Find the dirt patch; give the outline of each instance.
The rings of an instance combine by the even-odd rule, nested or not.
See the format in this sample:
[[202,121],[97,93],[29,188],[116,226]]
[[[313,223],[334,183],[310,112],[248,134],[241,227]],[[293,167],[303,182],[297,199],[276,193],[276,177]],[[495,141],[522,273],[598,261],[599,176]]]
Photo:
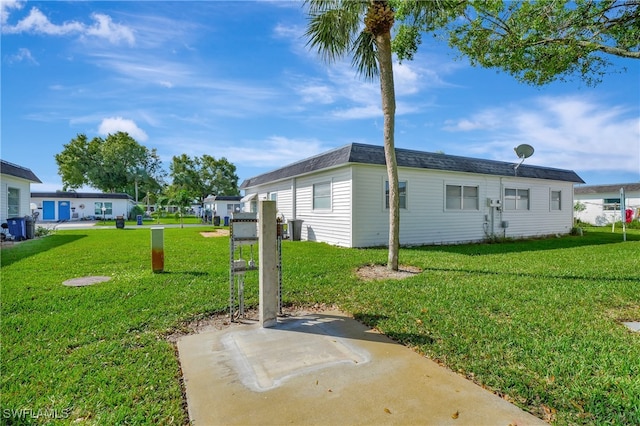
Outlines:
[[407,265],[400,265],[398,271],[389,270],[385,265],[376,265],[373,264],[360,267],[356,270],[356,275],[361,279],[367,281],[389,279],[393,279],[400,280],[414,276],[422,272],[422,269],[418,267]]
[[200,232],[201,235],[206,238],[216,237],[220,237],[229,236],[229,230],[225,229],[220,229],[210,232]]

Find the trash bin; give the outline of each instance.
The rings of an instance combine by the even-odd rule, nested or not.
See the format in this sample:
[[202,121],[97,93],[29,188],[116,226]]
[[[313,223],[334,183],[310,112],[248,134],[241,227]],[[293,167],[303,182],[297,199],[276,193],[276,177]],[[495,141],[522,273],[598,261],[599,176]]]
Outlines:
[[116,218],[115,225],[116,223],[116,228],[121,229],[123,229],[125,226],[125,220],[123,216],[117,216]]
[[8,232],[14,237],[16,241],[20,241],[26,239],[26,232],[25,221],[23,217],[16,217],[7,219],[8,228]]
[[288,228],[290,235],[291,240],[294,241],[300,241],[301,239],[301,234],[302,224],[303,220],[299,219],[292,219],[288,220]]
[[225,216],[224,219],[224,226],[229,226],[229,220],[230,220],[229,216]]
[[35,219],[30,216],[26,216],[24,217],[25,223],[25,235],[27,239],[33,239],[35,236]]
[[137,215],[137,225],[142,225],[143,223],[143,216],[141,215]]
[[214,216],[213,218],[213,222],[214,226],[220,226],[220,216]]

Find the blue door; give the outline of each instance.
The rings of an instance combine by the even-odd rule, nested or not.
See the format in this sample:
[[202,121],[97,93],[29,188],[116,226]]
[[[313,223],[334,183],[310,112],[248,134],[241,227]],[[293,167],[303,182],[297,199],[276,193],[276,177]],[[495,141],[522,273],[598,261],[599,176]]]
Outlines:
[[59,201],[58,204],[58,219],[61,220],[70,220],[71,216],[70,211],[70,202],[68,201]]
[[42,220],[55,220],[55,201],[43,201],[43,215]]

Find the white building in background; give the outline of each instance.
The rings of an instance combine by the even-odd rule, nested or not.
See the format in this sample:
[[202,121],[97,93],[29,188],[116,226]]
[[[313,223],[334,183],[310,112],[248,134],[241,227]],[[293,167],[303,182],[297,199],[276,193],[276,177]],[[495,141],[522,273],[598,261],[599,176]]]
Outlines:
[[[574,171],[522,164],[518,168],[512,163],[401,149],[396,149],[399,176],[400,216],[400,244],[405,245],[446,244],[480,241],[497,236],[519,238],[570,233],[573,226],[574,183],[585,183]],[[388,246],[389,213],[388,208],[388,181],[383,147],[354,143],[245,180],[240,187],[246,192],[242,200],[245,211],[256,211],[258,200],[275,200],[280,217],[287,221],[293,219],[302,220],[300,239],[323,242],[346,247]]]
[[29,216],[33,213],[30,207],[30,200],[31,192],[30,187],[31,183],[42,183],[38,177],[29,169],[0,159],[0,223],[5,223],[8,218]]
[[625,201],[625,209],[631,210],[633,220],[640,218],[640,183],[628,183],[624,184],[591,185],[579,186],[574,187],[574,196],[576,203],[578,202],[586,208],[582,211],[576,211],[576,218],[583,222],[598,226],[607,225],[616,222],[621,221],[622,217],[621,206],[621,188],[624,189]]
[[31,202],[37,206],[40,221],[67,221],[100,219],[104,218],[111,219],[121,216],[128,218],[129,213],[135,204],[131,196],[123,193],[88,193],[56,191],[58,192],[31,192]]

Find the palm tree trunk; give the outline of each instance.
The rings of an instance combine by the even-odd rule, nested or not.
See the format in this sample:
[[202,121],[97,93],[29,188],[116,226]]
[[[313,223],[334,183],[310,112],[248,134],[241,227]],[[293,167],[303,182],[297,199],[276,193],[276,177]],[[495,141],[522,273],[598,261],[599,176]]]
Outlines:
[[382,106],[384,121],[384,147],[389,186],[389,247],[387,268],[391,270],[398,270],[399,234],[399,205],[398,182],[398,174],[394,142],[395,118],[395,96],[392,63],[391,38],[390,30],[375,36],[380,72],[380,79]]

